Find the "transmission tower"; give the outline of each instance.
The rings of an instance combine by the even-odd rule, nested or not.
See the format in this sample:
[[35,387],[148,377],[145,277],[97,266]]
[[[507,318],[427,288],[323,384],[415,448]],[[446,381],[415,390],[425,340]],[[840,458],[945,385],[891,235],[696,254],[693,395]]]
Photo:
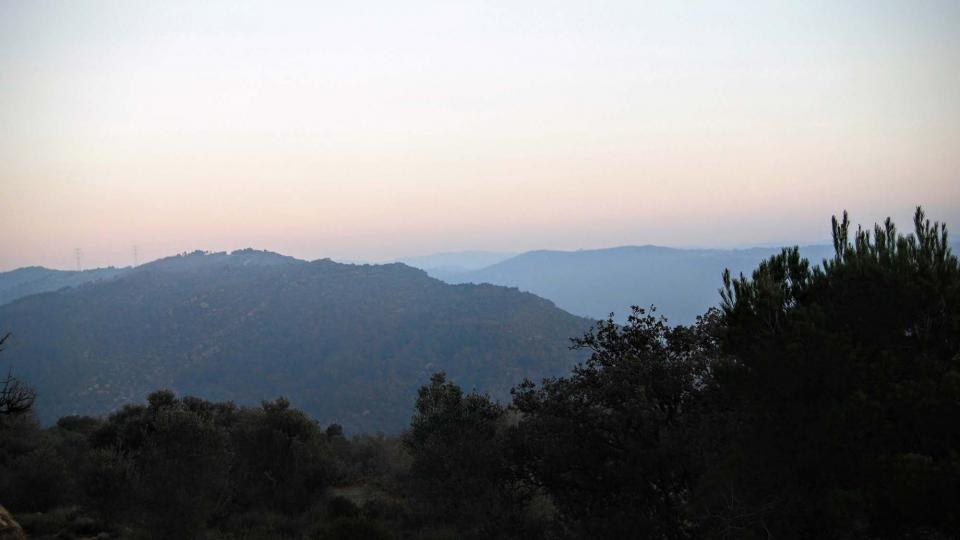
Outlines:
[[80,248],[75,248],[74,251],[74,255],[76,264],[76,268],[77,272],[82,271],[81,262],[81,257],[82,253]]
[[138,250],[138,246],[134,244],[133,249],[133,266],[134,268],[138,266],[138,261],[139,257]]

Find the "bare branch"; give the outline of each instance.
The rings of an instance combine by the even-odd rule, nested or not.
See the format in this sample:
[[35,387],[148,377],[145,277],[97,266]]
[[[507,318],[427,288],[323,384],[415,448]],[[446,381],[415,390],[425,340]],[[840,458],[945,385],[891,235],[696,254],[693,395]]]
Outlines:
[[[8,372],[0,387],[0,416],[12,415],[25,413],[31,409],[36,399],[36,393],[34,389],[13,376],[12,370],[8,370]],[[2,346],[10,336],[11,334],[7,332],[0,340],[0,351],[3,350]]]

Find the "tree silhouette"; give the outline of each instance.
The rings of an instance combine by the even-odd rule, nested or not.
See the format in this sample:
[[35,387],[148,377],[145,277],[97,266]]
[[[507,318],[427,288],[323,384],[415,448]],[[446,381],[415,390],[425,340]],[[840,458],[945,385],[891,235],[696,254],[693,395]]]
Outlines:
[[[35,402],[36,396],[35,390],[15,377],[14,377],[11,369],[0,383],[0,415],[8,415],[21,414],[30,410]],[[12,334],[6,333],[0,340],[0,351],[3,351],[3,345]]]
[[812,267],[793,247],[762,263],[750,278],[723,276],[723,351],[734,361],[717,372],[718,384],[731,405],[738,461],[725,491],[736,494],[736,501],[718,514],[749,516],[736,525],[778,537],[933,537],[935,532],[954,538],[960,531],[960,519],[955,511],[960,491],[960,295],[960,265],[948,247],[946,227],[928,221],[919,207],[915,213],[913,234],[901,235],[889,219],[872,230],[851,231],[848,215],[833,220],[834,257]]

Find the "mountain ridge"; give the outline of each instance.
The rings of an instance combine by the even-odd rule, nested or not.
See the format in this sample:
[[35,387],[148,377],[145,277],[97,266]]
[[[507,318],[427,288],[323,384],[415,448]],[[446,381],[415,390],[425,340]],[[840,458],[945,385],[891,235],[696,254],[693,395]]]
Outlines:
[[537,378],[565,373],[581,356],[568,349],[569,339],[585,332],[593,321],[568,314],[549,301],[515,289],[491,285],[447,284],[405,264],[347,265],[324,259],[305,261],[268,258],[281,264],[241,264],[263,254],[232,255],[192,253],[149,263],[110,280],[24,298],[0,307],[0,321],[13,336],[2,358],[40,393],[36,411],[46,421],[68,414],[103,414],[159,388],[247,404],[284,395],[327,424],[337,422],[354,431],[396,431],[407,424],[416,389],[438,370],[464,384],[505,400],[511,387],[525,377]]
[[[448,273],[435,271],[430,274],[449,283],[487,283],[518,288],[552,300],[558,307],[576,315],[600,319],[613,313],[617,321],[624,322],[633,304],[643,307],[654,306],[672,322],[689,323],[709,308],[718,304],[722,272],[729,268],[734,274],[752,271],[760,261],[783,249],[759,247],[729,250],[719,249],[687,249],[653,245],[627,246],[569,251],[559,250],[537,250],[524,253],[477,271]],[[832,255],[832,246],[815,245],[801,247],[801,253],[817,265],[822,258]]]

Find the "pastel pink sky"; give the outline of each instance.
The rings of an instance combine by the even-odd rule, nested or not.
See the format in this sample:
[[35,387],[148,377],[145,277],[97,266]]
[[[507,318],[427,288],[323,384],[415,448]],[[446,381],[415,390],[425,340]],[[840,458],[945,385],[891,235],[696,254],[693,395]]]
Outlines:
[[960,6],[958,2],[693,2],[26,2],[0,2],[0,270],[35,264],[71,269],[74,248],[83,249],[83,266],[130,265],[132,245],[140,246],[141,261],[189,250],[230,250],[250,246],[307,258],[377,260],[442,251],[565,249],[649,243],[680,246],[735,246],[822,242],[829,236],[829,216],[847,208],[855,221],[869,224],[891,215],[905,228],[915,205],[923,204],[931,217],[960,228]]

